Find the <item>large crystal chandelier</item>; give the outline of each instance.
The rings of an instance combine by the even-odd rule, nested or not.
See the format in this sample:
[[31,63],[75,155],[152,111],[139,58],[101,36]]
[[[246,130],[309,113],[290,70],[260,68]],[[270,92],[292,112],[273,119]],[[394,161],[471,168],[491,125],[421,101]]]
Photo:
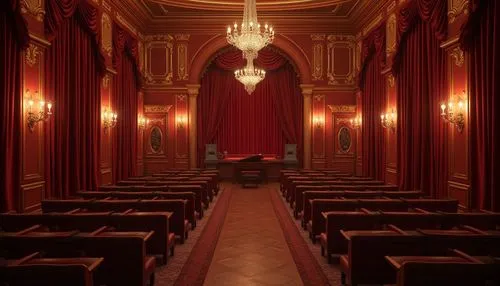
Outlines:
[[261,69],[255,68],[253,65],[253,61],[248,61],[246,67],[235,71],[235,75],[236,79],[242,83],[245,87],[245,90],[249,93],[247,94],[252,94],[254,91],[257,84],[265,78],[265,71]]
[[265,71],[254,68],[253,63],[254,59],[256,59],[260,50],[274,41],[274,29],[266,24],[262,33],[261,26],[258,22],[256,4],[256,0],[245,0],[243,19],[239,31],[236,22],[233,29],[230,27],[227,28],[227,42],[242,51],[243,55],[247,62],[246,67],[235,72],[235,76],[240,82],[244,84],[247,91],[250,95],[254,91],[257,84],[265,78]]

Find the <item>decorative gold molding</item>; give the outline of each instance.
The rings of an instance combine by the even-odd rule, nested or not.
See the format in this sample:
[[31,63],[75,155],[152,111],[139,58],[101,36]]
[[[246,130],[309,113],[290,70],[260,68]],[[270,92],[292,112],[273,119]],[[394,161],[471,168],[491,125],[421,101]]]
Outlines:
[[163,41],[170,42],[174,40],[174,36],[173,38],[170,34],[156,34],[154,35],[146,35],[144,38],[146,42],[159,41]]
[[315,94],[314,96],[314,100],[318,101],[318,102],[322,100],[325,96],[322,94]]
[[[355,84],[356,66],[355,60],[356,44],[356,40],[355,36],[347,35],[329,35],[327,39],[328,40],[327,49],[327,72],[328,84],[335,86],[347,86]],[[349,53],[348,59],[349,61],[348,65],[349,71],[345,74],[337,74],[334,69],[335,63],[335,49],[340,48],[348,49]]]
[[108,89],[109,87],[110,82],[111,78],[109,74],[107,72],[102,79],[102,85],[104,89]]
[[45,11],[42,6],[42,0],[22,0],[20,3],[21,9],[21,13],[26,14],[27,14],[33,17],[39,22],[43,22]]
[[315,41],[324,41],[326,39],[326,35],[324,34],[312,34],[310,35],[312,40]]
[[300,87],[302,91],[302,93],[304,97],[311,96],[313,93],[314,85],[310,84],[301,84]]
[[189,41],[190,37],[190,34],[177,34],[174,36],[176,41]]
[[333,113],[349,113],[356,112],[356,105],[328,105],[328,107],[331,111]]
[[31,43],[30,43],[28,47],[25,51],[25,62],[28,66],[32,67],[38,64],[39,56],[41,56],[43,52],[40,50],[38,46]]
[[178,94],[177,96],[177,100],[181,102],[184,102],[186,99],[186,95],[184,94]]
[[397,23],[396,18],[396,16],[393,12],[388,18],[386,26],[386,55],[388,59],[396,50],[396,31],[397,33],[396,27]]
[[176,78],[180,81],[184,80],[188,80],[189,75],[188,74],[188,63],[187,65],[188,58],[187,60],[188,52],[188,48],[187,44],[182,43],[177,45],[177,68],[178,78]]
[[323,80],[323,44],[321,43],[317,43],[313,45],[313,70],[312,77],[313,81]]
[[394,74],[389,74],[387,77],[387,82],[389,87],[392,88],[395,86],[395,79],[393,75]]
[[[173,79],[173,42],[172,44],[173,37],[169,35],[156,35],[152,36],[150,35],[145,37],[148,41],[145,45],[145,79],[147,85],[173,85],[172,77]],[[154,74],[151,72],[151,68],[153,60],[151,56],[151,51],[153,48],[164,49],[165,51],[165,74]]]
[[465,59],[463,50],[458,46],[451,50],[450,55],[454,60],[456,66],[461,67],[465,64],[464,63]]
[[466,15],[469,13],[469,0],[448,0],[448,7],[452,8],[448,11],[448,21],[450,24],[455,22],[455,21],[459,15],[460,16],[462,13]]
[[112,24],[111,19],[107,13],[103,12],[102,15],[101,21],[102,45],[102,49],[110,58],[112,55],[112,50],[113,52],[112,43]]
[[144,105],[144,112],[147,113],[168,113],[169,111],[172,107],[172,105]]

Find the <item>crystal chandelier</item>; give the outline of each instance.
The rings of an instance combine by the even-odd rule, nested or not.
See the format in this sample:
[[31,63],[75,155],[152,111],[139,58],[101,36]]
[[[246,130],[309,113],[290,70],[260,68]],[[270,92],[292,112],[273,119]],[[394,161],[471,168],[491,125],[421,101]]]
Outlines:
[[230,26],[227,29],[227,42],[242,51],[243,55],[247,62],[247,66],[242,69],[235,71],[235,78],[245,86],[245,90],[250,94],[252,94],[257,84],[265,78],[265,71],[254,67],[253,62],[257,57],[260,50],[274,41],[274,29],[266,24],[264,28],[264,32],[261,31],[261,26],[258,22],[256,4],[256,0],[245,0],[243,20],[239,31],[238,26],[235,22],[233,31]]
[[236,47],[243,52],[243,57],[250,61],[257,58],[258,52],[260,50],[274,41],[274,29],[266,24],[264,32],[261,32],[261,26],[258,22],[257,15],[256,0],[245,0],[243,19],[239,32],[238,30],[238,26],[235,22],[233,31],[230,26],[227,29],[227,39],[228,43]]
[[265,78],[265,71],[261,69],[255,68],[253,65],[253,61],[248,61],[246,67],[235,71],[235,75],[236,79],[242,83],[245,87],[245,90],[249,93],[247,94],[252,94],[254,91],[257,84]]

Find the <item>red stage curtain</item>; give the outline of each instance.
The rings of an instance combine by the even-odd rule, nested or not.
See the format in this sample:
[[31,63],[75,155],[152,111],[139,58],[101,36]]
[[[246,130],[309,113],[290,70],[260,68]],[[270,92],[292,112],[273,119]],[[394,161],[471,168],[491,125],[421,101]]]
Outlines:
[[273,49],[267,48],[260,52],[255,65],[266,69],[266,78],[258,84],[253,94],[248,95],[242,84],[235,79],[233,71],[245,65],[240,51],[230,50],[216,58],[202,79],[200,93],[198,100],[198,144],[199,164],[203,164],[205,144],[216,143],[219,151],[227,151],[231,154],[252,154],[256,153],[273,154],[283,157],[284,143],[298,144],[299,153],[301,152],[303,137],[302,133],[303,119],[303,101],[296,72],[286,59]]
[[116,24],[113,27],[113,36],[114,54],[113,63],[116,69],[117,73],[114,79],[114,88],[113,105],[112,109],[118,114],[118,121],[117,126],[110,132],[113,132],[113,177],[115,182],[136,175],[137,147],[137,139],[138,97],[138,89],[140,85],[140,75],[137,64],[137,41],[133,39],[130,35]]
[[60,26],[64,24],[67,18],[76,17],[82,28],[91,36],[93,49],[97,56],[99,72],[102,73],[105,71],[105,57],[101,54],[100,43],[100,14],[98,9],[93,6],[86,0],[45,0],[45,16],[44,20],[45,28],[45,32],[48,39],[51,40],[57,37]]
[[385,113],[386,109],[385,79],[382,74],[382,70],[385,64],[385,23],[383,23],[366,38],[363,40],[362,51],[362,68],[359,76],[360,80],[360,88],[362,91],[362,145],[363,154],[362,157],[362,172],[363,176],[372,177],[383,181],[385,177],[385,136],[384,129],[380,123],[380,114]]
[[21,138],[20,129],[21,131],[22,101],[21,66],[21,51],[27,44],[29,39],[25,22],[20,14],[17,0],[11,0],[7,1],[2,1],[0,5],[0,36],[2,48],[0,54],[0,91],[2,95],[0,101],[0,109],[2,116],[2,120],[0,124],[0,168],[0,212],[13,210],[17,207],[16,203],[18,198],[20,183],[20,176],[22,159],[20,155]]
[[[397,77],[398,105],[397,111],[398,137],[398,166],[400,187],[404,190],[420,190],[434,197],[445,197],[447,193],[447,125],[440,117],[439,104],[447,99],[446,80],[446,63],[445,54],[440,45],[440,40],[446,33],[442,30],[442,17],[446,18],[446,4],[441,1],[413,0],[399,12],[398,17],[399,37],[405,40],[398,43],[397,60],[394,64],[393,69]],[[422,8],[425,4],[432,6],[434,10]]]
[[100,170],[100,77],[101,65],[98,47],[95,44],[93,35],[84,28],[86,24],[80,20],[80,11],[76,10],[74,16],[61,22],[50,46],[46,53],[45,76],[46,89],[45,94],[46,100],[54,102],[55,107],[53,118],[49,121],[50,127],[46,129],[46,165],[47,189],[50,197],[66,197],[80,190],[95,189],[98,185]]
[[470,17],[462,32],[462,45],[470,53],[469,92],[471,159],[471,181],[474,207],[496,211],[500,211],[500,196],[499,192],[500,184],[500,152],[494,148],[499,146],[500,126],[498,122],[499,116],[495,115],[500,111],[500,101],[498,97],[500,90],[500,41],[500,2],[494,1],[474,0]]

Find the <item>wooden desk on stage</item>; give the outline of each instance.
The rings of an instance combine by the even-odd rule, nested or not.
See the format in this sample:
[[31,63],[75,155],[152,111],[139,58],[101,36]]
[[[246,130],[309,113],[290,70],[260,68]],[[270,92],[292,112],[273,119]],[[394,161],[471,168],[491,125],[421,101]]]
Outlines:
[[[266,179],[270,181],[278,181],[280,177],[280,171],[285,168],[283,160],[272,158],[265,158],[259,162],[253,162],[243,163],[246,165],[253,164],[256,168],[264,170]],[[217,166],[221,179],[226,179],[233,180],[235,176],[235,171],[239,163],[238,161],[244,157],[232,157],[217,161]]]

